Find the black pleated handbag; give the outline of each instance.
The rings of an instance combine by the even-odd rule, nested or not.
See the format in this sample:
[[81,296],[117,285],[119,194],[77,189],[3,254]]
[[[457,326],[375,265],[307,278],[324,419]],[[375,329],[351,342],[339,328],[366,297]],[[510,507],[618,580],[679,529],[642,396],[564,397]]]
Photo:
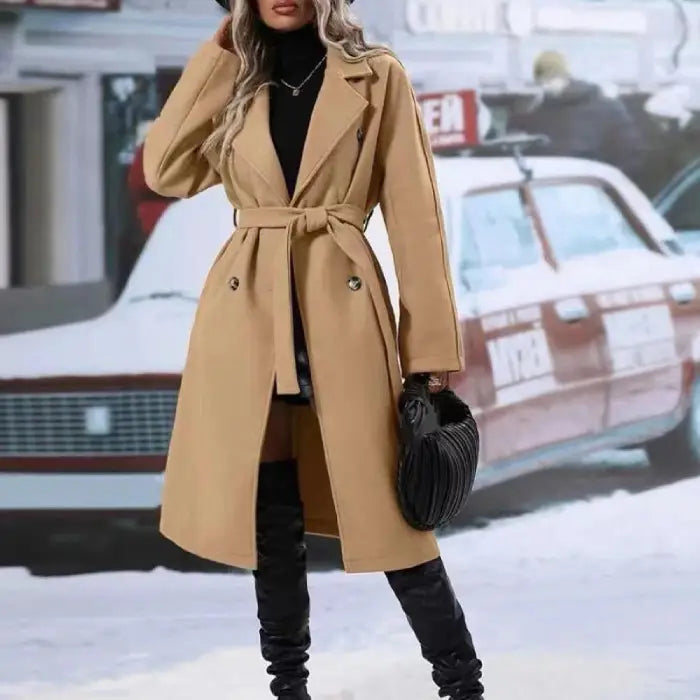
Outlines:
[[434,530],[450,522],[464,506],[473,487],[477,467],[479,450],[479,435],[477,426],[468,406],[450,389],[430,394],[427,385],[427,375],[414,375],[406,379],[400,401],[400,450],[397,488],[401,510],[407,522],[417,530]]

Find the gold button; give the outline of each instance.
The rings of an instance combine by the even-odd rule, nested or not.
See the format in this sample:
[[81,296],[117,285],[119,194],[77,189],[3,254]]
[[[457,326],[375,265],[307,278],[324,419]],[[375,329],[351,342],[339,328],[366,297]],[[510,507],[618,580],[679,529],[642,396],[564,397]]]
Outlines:
[[362,282],[360,278],[356,276],[353,276],[348,279],[347,283],[349,288],[353,291],[357,291],[362,287]]
[[234,276],[229,280],[229,284],[230,288],[234,291],[238,289],[240,283],[238,278]]

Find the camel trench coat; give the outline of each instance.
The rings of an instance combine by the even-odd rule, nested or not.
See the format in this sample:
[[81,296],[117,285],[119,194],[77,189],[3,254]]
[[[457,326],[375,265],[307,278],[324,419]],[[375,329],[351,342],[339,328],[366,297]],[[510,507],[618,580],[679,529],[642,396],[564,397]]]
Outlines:
[[[390,52],[352,60],[330,47],[322,86],[312,115],[295,191],[290,199],[269,131],[267,87],[258,92],[221,168],[216,156],[202,156],[199,148],[235,88],[239,58],[210,41],[195,53],[146,138],[144,159],[147,184],[164,196],[188,197],[221,182],[238,216],[238,225],[214,262],[204,286],[192,329],[165,475],[161,521],[161,532],[185,549],[209,559],[252,570],[257,567],[256,512],[258,467],[274,382],[281,394],[297,392],[291,312],[290,265],[294,265],[296,290],[308,346],[316,408],[293,408],[295,444],[307,532],[340,538],[346,572],[386,571],[407,568],[439,556],[435,536],[410,529],[402,517],[394,490],[397,461],[397,403],[403,376],[420,371],[459,371],[464,365],[431,152],[411,85],[402,65]],[[363,219],[377,203],[382,207],[399,280],[400,310],[398,333],[382,273],[363,234]],[[196,237],[196,229],[181,234]]]

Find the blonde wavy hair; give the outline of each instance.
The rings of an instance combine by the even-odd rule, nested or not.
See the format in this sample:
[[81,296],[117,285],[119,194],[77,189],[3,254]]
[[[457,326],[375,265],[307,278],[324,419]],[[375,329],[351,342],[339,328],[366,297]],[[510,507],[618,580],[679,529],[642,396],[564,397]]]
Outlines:
[[[238,0],[233,3],[231,30],[233,51],[241,59],[233,93],[230,101],[216,120],[214,130],[202,145],[202,153],[219,151],[219,162],[222,163],[233,140],[242,127],[248,109],[259,91],[272,84],[271,75],[271,51],[259,29],[261,21],[253,7],[257,0]],[[362,26],[350,10],[346,0],[311,0],[315,8],[315,21],[322,44],[339,49],[348,60],[357,60],[389,51],[385,46],[369,44],[365,39]]]

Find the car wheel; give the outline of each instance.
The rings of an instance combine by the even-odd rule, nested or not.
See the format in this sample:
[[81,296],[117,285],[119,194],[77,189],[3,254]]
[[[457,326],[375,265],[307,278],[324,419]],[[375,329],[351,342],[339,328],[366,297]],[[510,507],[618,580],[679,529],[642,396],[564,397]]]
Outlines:
[[664,481],[675,479],[700,475],[700,442],[698,438],[698,421],[700,417],[697,404],[698,394],[696,389],[694,393],[694,399],[688,412],[681,422],[670,432],[645,444],[646,451],[651,468],[655,476]]

